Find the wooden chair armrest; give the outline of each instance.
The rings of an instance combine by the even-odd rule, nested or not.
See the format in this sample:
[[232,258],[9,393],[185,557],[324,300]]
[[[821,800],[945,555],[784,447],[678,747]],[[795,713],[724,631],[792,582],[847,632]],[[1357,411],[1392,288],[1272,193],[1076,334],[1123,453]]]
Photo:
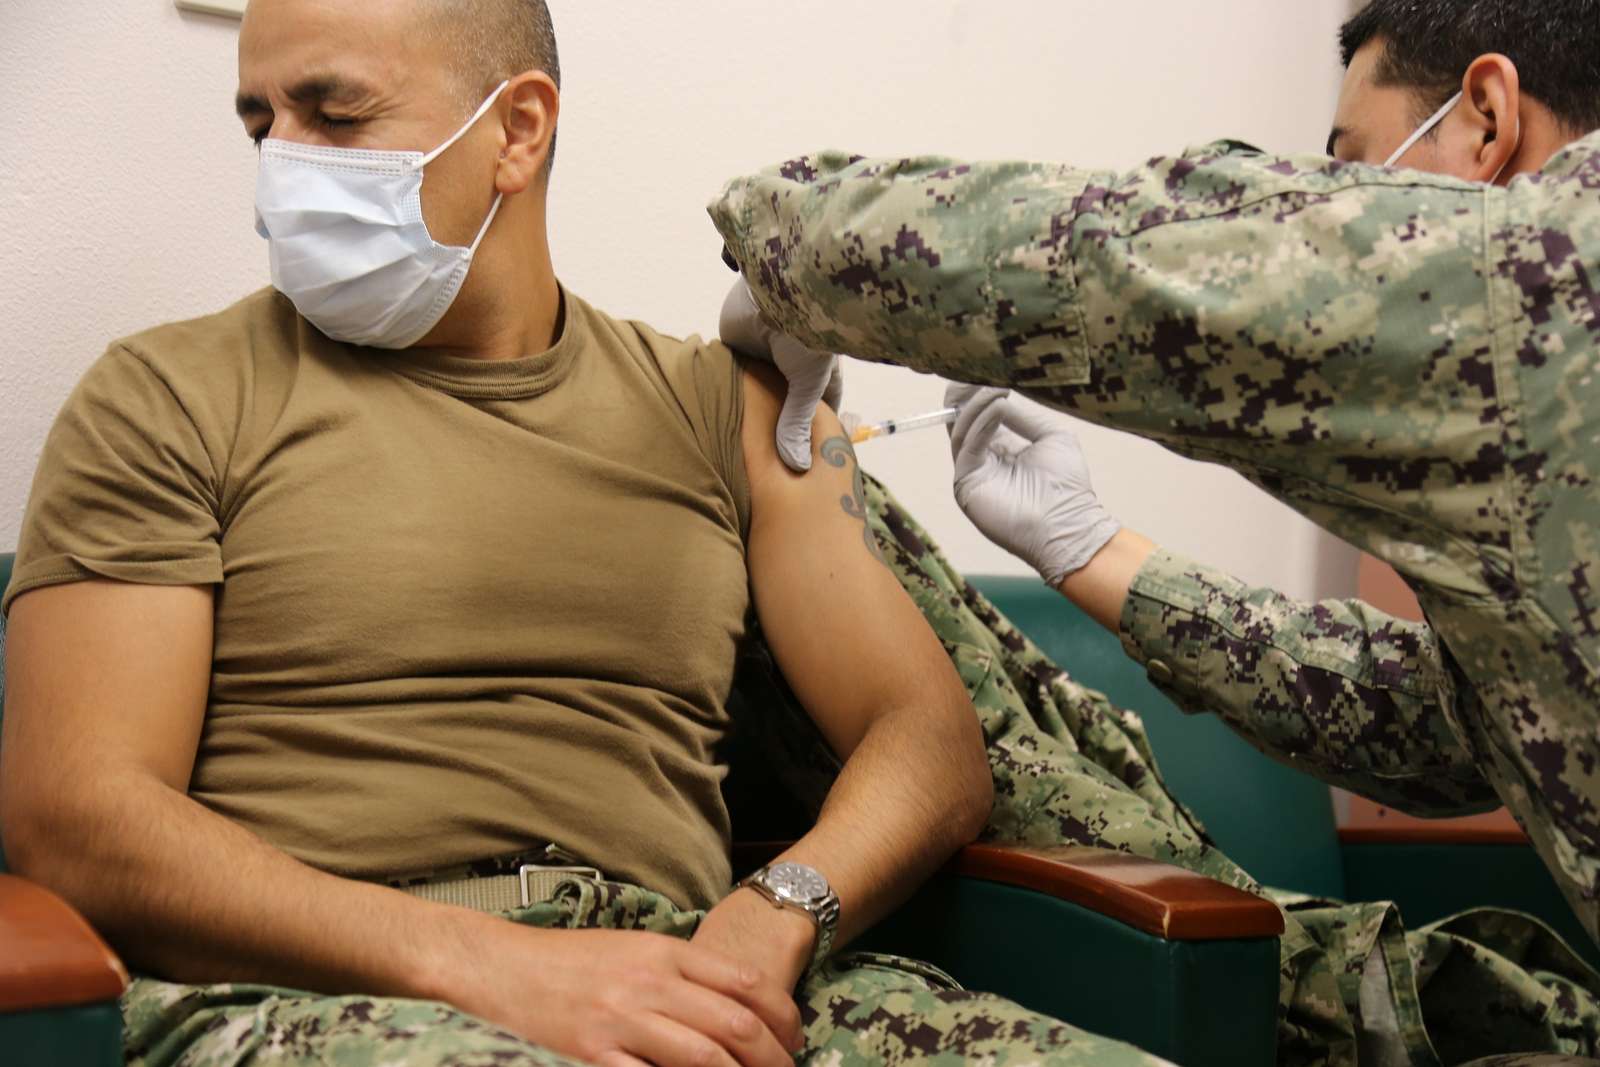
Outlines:
[[0,874],[0,1013],[75,1006],[114,1000],[125,990],[130,977],[121,962],[81,915],[53,892],[14,875]]
[[1285,931],[1282,913],[1274,903],[1188,870],[1111,850],[1079,846],[1032,848],[979,844],[965,847],[949,865],[953,873],[1038,891],[1081,906],[1165,940],[1190,941],[1277,938]]
[[[981,844],[965,847],[947,866],[946,873],[1025,888],[1078,905],[1165,940],[1184,941],[1231,940],[1280,937],[1284,930],[1283,915],[1274,903],[1185,869],[1109,850],[1078,846],[1040,848]],[[735,845],[736,867],[751,870],[771,860],[788,846],[776,844]]]

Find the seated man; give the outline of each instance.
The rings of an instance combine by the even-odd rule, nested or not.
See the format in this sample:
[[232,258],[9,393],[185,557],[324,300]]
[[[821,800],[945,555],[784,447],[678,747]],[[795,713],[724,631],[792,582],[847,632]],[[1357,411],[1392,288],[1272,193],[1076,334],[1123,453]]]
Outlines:
[[[771,445],[779,403],[770,377],[743,371],[725,347],[678,341],[604,315],[558,286],[546,239],[547,175],[560,106],[555,42],[541,0],[254,0],[242,26],[239,112],[262,154],[257,204],[277,286],[210,318],[158,328],[113,346],[71,397],[44,450],[5,607],[10,619],[0,829],[11,864],[79,907],[142,975],[124,998],[129,1061],[690,1064],[785,1064],[796,1051],[863,1064],[938,1056],[1005,1062],[1147,1063],[1145,1056],[983,995],[957,991],[926,968],[820,960],[880,917],[984,824],[992,795],[977,716],[950,659],[864,534],[863,484],[833,415],[819,416],[816,472],[791,476]],[[752,602],[777,660],[845,767],[815,828],[785,858],[806,907],[771,907],[777,877],[732,891],[717,749],[729,729],[725,703]]]

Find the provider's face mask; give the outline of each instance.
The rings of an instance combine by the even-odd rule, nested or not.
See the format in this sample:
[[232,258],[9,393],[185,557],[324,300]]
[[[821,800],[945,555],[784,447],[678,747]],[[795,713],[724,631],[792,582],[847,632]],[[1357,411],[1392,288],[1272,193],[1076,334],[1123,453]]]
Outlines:
[[470,247],[444,246],[433,240],[423,219],[421,199],[423,168],[447,151],[485,115],[509,83],[502,83],[458,132],[430,153],[360,150],[310,146],[270,139],[261,144],[256,200],[257,232],[269,240],[272,282],[312,324],[334,340],[391,349],[409,348],[432,330],[456,299],[477,251],[504,199],[500,195]]

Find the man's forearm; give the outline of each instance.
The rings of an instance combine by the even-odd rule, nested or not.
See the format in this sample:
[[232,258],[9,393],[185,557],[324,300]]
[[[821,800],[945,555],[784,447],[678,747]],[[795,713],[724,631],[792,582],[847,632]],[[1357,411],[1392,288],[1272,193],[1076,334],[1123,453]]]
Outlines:
[[[835,943],[843,944],[889,912],[955,850],[978,834],[989,814],[993,789],[980,722],[958,671],[914,602],[885,564],[883,550],[868,525],[865,482],[846,435],[831,411],[819,412],[813,427],[814,466],[802,477],[785,468],[774,450],[772,435],[782,393],[782,381],[758,370],[747,376],[743,441],[753,500],[748,562],[754,604],[774,659],[822,735],[845,763],[814,828],[787,857],[822,871],[840,898],[841,915]],[[709,923],[718,941],[737,941],[719,921],[718,908]],[[745,912],[753,892],[740,892],[724,903]]]
[[992,808],[992,782],[974,714],[963,693],[959,705],[931,713],[925,704],[880,715],[846,763],[813,829],[785,857],[823,870],[842,902],[837,944],[847,943],[891,912],[960,848],[977,837]]
[[21,821],[25,831],[6,841],[20,872],[61,893],[99,929],[136,970],[185,983],[249,982],[326,992],[442,998],[440,961],[467,924],[485,917],[422,901],[379,886],[347,880],[309,868],[185,796],[146,776],[126,772],[95,778],[47,816]]

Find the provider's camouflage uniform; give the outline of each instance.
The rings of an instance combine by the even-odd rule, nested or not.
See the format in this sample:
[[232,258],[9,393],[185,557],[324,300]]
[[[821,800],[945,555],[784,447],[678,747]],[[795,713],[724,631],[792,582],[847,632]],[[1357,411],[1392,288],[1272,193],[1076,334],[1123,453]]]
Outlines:
[[[1002,842],[1044,845],[1066,842],[1115,849],[1183,866],[1246,890],[1271,895],[1285,910],[1286,929],[1281,941],[1279,1061],[1283,1065],[1445,1067],[1490,1054],[1538,1052],[1591,1056],[1600,1051],[1600,977],[1553,933],[1528,917],[1489,910],[1471,912],[1406,934],[1392,903],[1339,904],[1265,890],[1211,844],[1199,822],[1165,787],[1138,715],[1118,709],[1050,661],[950,567],[931,540],[880,485],[868,480],[873,529],[892,569],[913,596],[961,671],[982,720],[995,781],[996,805],[984,838]],[[825,765],[802,712],[767,719],[789,723],[787,785],[815,807],[827,789],[827,775],[797,770]]]
[[1418,593],[1432,626],[1409,625],[1354,603],[1296,604],[1170,554],[1156,554],[1135,582],[1122,623],[1127,648],[1185,708],[1216,711],[1262,749],[1335,783],[1413,813],[1440,815],[1485,810],[1502,801],[1523,824],[1591,936],[1600,928],[1600,370],[1600,134],[1568,146],[1540,174],[1497,187],[1313,158],[1276,158],[1224,143],[1118,175],[1044,164],[808,157],[732,183],[710,211],[767,317],[805,343],[979,383],[1016,386],[1035,399],[1235,469],[1326,528],[1396,566]]

